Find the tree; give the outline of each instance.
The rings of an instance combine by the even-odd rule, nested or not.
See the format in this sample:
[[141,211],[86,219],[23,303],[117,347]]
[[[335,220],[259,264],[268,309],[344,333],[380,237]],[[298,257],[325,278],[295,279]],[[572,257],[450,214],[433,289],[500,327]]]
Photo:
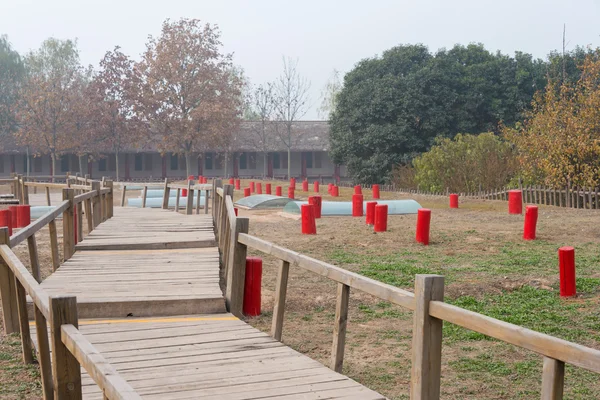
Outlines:
[[250,107],[252,120],[258,122],[257,124],[251,123],[251,133],[250,141],[252,146],[263,154],[263,178],[267,176],[268,152],[272,150],[274,146],[274,133],[272,121],[274,113],[274,99],[273,86],[270,82],[265,85],[260,85],[256,87],[252,94]]
[[16,131],[17,127],[16,108],[19,92],[25,72],[23,63],[18,52],[12,49],[12,47],[6,36],[0,36],[0,137],[3,137]]
[[79,62],[79,54],[75,42],[70,40],[63,41],[51,38],[44,41],[39,50],[30,53],[25,57],[26,75],[21,93],[19,118],[20,122],[18,137],[21,143],[32,146],[34,151],[46,154],[50,154],[52,162],[52,172],[56,173],[56,161],[59,156],[65,153],[71,152],[78,147],[78,138],[74,134],[72,113],[77,100],[73,90],[81,73],[81,68]]
[[140,80],[137,90],[137,97],[134,109],[141,120],[149,125],[149,132],[160,134],[163,139],[159,148],[164,151],[185,155],[188,176],[192,174],[191,164],[194,152],[201,151],[208,146],[217,147],[227,138],[223,133],[232,130],[241,112],[241,90],[242,82],[232,72],[233,68],[230,54],[222,54],[222,45],[218,28],[209,24],[202,25],[200,21],[195,19],[181,19],[176,22],[164,21],[160,38],[150,37],[142,60],[136,66],[140,73]]
[[337,97],[342,88],[342,78],[341,74],[338,70],[334,69],[332,73],[325,86],[321,92],[321,104],[318,110],[320,118],[329,119],[331,113],[335,110],[337,102]]
[[308,110],[309,105],[308,103],[309,99],[308,92],[310,88],[310,82],[301,76],[297,69],[298,61],[283,57],[283,72],[277,79],[274,84],[274,107],[276,120],[275,129],[277,135],[287,149],[288,159],[288,177],[291,177],[291,149],[296,147],[298,143],[302,140],[302,136],[293,130],[294,123],[302,118]]

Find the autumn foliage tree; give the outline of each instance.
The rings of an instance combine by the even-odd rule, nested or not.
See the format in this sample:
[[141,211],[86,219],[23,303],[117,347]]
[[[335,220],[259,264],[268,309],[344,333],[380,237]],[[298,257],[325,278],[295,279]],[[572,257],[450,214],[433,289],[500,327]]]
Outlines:
[[161,136],[162,140],[159,147],[161,151],[185,155],[188,176],[192,174],[191,167],[194,153],[204,150],[209,145],[220,147],[227,136],[222,133],[232,131],[232,125],[237,125],[241,113],[240,100],[241,82],[232,72],[231,54],[222,54],[222,45],[218,28],[195,19],[181,19],[175,22],[168,20],[163,23],[162,32],[159,38],[150,37],[141,61],[135,66],[139,71],[141,80],[139,84],[135,109],[141,120],[147,123],[150,132]]
[[567,81],[560,85],[554,81],[549,82],[544,92],[535,96],[531,112],[527,114],[525,121],[515,129],[504,128],[505,137],[516,145],[524,178],[532,182],[541,182],[559,187],[570,185],[597,187],[600,183],[600,52],[587,57],[582,66],[580,78],[574,82]]

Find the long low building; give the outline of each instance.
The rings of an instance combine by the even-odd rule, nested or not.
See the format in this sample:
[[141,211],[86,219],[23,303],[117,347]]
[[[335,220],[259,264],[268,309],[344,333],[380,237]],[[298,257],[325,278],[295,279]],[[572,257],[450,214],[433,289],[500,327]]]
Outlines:
[[[297,178],[322,179],[326,181],[343,179],[347,174],[344,166],[334,164],[329,155],[329,125],[327,121],[300,121],[295,123],[293,127],[295,138],[289,161],[287,149],[280,140],[274,140],[265,156],[260,142],[253,140],[259,136],[255,134],[259,123],[254,121],[245,121],[240,128],[240,132],[236,135],[229,152],[209,151],[194,154],[194,164],[191,169],[193,174],[209,177],[253,177],[288,178],[288,163],[290,163],[292,176]],[[61,175],[67,172],[73,173],[88,174],[93,178],[105,176],[116,179],[117,161],[115,154],[108,152],[93,156],[87,155],[63,154],[56,164],[57,171],[52,171],[50,154],[28,156],[27,147],[6,143],[0,150],[0,176],[9,176],[13,173],[27,175],[29,157],[29,175]],[[118,158],[119,170],[119,180],[158,180],[166,178],[185,178],[187,169],[185,157],[180,154],[160,153],[154,144],[150,143],[141,149],[131,148],[121,151]]]

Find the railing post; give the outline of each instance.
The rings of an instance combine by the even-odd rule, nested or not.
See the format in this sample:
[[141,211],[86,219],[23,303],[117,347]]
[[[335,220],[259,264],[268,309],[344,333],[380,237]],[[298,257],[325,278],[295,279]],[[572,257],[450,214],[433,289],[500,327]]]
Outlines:
[[101,220],[100,192],[100,182],[96,181],[92,181],[91,185],[92,189],[96,194],[92,198],[92,209],[93,227],[96,228],[100,224]]
[[28,205],[29,203],[29,197],[28,192],[29,194],[28,186],[26,185],[27,179],[27,177],[22,177],[22,187],[23,199],[23,203],[21,204]]
[[346,326],[347,328],[348,311],[350,288],[349,286],[342,283],[338,283],[335,322],[334,326],[332,352],[331,359],[331,369],[339,373],[342,373],[345,346]]
[[289,262],[282,260],[278,272],[277,278],[273,312],[271,332],[271,336],[276,340],[281,341],[284,318],[286,296],[287,292],[287,286],[290,266]]
[[[235,218],[235,228],[231,230],[230,249],[226,249],[230,252],[228,259],[229,265],[227,269],[226,284],[226,304],[230,313],[241,318],[243,313],[243,305],[246,263],[247,246],[238,242],[238,237],[240,233],[248,233],[249,225],[249,218]],[[218,233],[221,237],[222,232]]]
[[36,333],[38,348],[38,362],[40,366],[40,372],[42,383],[43,398],[46,400],[53,399],[53,394],[52,371],[50,356],[50,347],[48,335],[47,322],[44,315],[34,303],[33,306],[36,329]]
[[50,189],[47,185],[45,188],[46,199],[48,207],[49,206],[51,206],[51,204]]
[[194,190],[190,187],[192,187],[192,181],[188,180],[187,196],[186,211],[186,215],[191,215],[193,212],[193,204]]
[[[0,260],[0,298],[2,305],[4,328],[4,332],[8,334],[16,332],[19,330],[19,321],[18,314],[17,295],[15,283],[15,278],[14,274],[7,264]],[[0,228],[0,244],[4,244],[9,245],[10,239],[7,226]]]
[[547,357],[544,357],[543,362],[543,372],[542,381],[541,400],[563,400],[564,376],[565,364],[561,361]]
[[429,304],[431,300],[443,301],[444,293],[444,277],[437,275],[417,275],[415,281],[415,299],[416,305],[414,313],[412,355],[411,394],[411,400],[437,400],[440,396],[441,358],[443,321],[429,316]]
[[19,204],[23,204],[22,181],[21,183],[22,177],[22,175],[18,174],[16,180],[16,189],[17,193],[16,194],[19,201]]
[[28,252],[29,252],[31,271],[32,269],[32,275],[39,284],[42,280],[41,276],[39,259],[35,234],[33,234],[27,238]]
[[76,205],[75,206],[75,218],[76,218],[75,222],[77,226],[77,233],[76,231],[77,238],[77,242],[81,242],[83,239],[83,202],[81,202]]
[[61,400],[65,399],[74,400],[80,400],[82,396],[80,364],[63,343],[61,337],[61,326],[67,324],[71,324],[78,328],[77,304],[75,296],[50,296],[51,338],[52,336],[52,359],[54,390],[55,400]]
[[179,212],[179,204],[181,193],[181,189],[179,188],[177,188],[176,191],[175,207],[175,211],[176,213]]
[[125,206],[126,194],[126,185],[123,185],[122,188],[121,205],[121,207],[123,207]]
[[220,179],[216,179],[214,180],[213,181],[213,188],[212,207],[213,221],[217,222],[218,215],[217,210],[218,205],[216,205],[217,200],[217,196],[216,189],[220,187],[222,187],[222,180]]
[[164,185],[163,201],[162,205],[162,209],[168,209],[169,200],[170,194],[170,189],[168,185],[168,180],[169,179],[165,178]]
[[222,246],[224,245],[226,236],[224,234],[226,230],[225,227],[228,222],[227,220],[226,197],[229,196],[233,199],[233,185],[223,185],[223,195],[220,201],[219,210],[220,212],[219,217],[220,221],[219,226],[219,232],[218,239],[219,247],[223,253],[227,250]]
[[74,252],[74,190],[66,187],[63,191],[63,201],[68,199],[69,203],[68,208],[64,211],[63,216],[63,252],[64,262],[71,258]]
[[142,208],[145,208],[146,206],[147,193],[148,187],[147,185],[144,185],[143,189],[142,198]]
[[109,193],[107,195],[107,216],[106,214],[107,219],[109,219],[113,217],[114,213],[114,183],[111,179],[106,181],[106,186],[110,189]]
[[[205,194],[204,214],[208,214],[208,204],[210,197],[209,193],[211,192],[209,190],[205,190]],[[200,194],[200,190],[198,193]],[[199,199],[198,202],[200,201]]]

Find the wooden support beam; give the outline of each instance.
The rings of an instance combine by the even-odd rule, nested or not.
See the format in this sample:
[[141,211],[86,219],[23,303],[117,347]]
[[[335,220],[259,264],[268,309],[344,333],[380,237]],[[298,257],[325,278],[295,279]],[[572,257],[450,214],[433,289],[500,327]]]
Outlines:
[[168,209],[169,199],[170,193],[170,189],[168,185],[168,180],[166,177],[164,183],[163,195],[163,199],[162,208],[164,209]]
[[42,279],[40,270],[40,266],[37,246],[36,237],[35,239],[35,233],[27,238],[27,242],[31,268],[33,277],[35,278],[38,283],[41,283]]
[[238,237],[240,233],[248,233],[249,225],[249,218],[235,218],[235,227],[231,231],[231,236],[229,249],[230,253],[228,258],[229,264],[227,267],[226,286],[226,304],[229,311],[234,315],[240,318],[242,317],[245,277],[247,246],[238,241]]
[[89,198],[83,201],[84,208],[84,212],[86,216],[86,220],[88,229],[88,234],[92,232],[94,229],[93,221],[92,206],[92,200],[93,199]]
[[554,359],[548,357],[544,357],[543,362],[543,369],[541,397],[542,400],[563,400],[564,378],[565,366],[564,362]]
[[49,206],[51,206],[50,187],[45,187],[45,191],[47,204]]
[[209,195],[210,191],[209,190],[205,190],[205,192],[204,213],[205,215],[208,214],[208,205],[210,196]]
[[27,310],[27,300],[26,298],[27,294],[21,282],[15,277],[14,281],[16,289],[16,299],[18,310],[19,322],[22,347],[22,354],[24,363],[29,364],[33,363],[33,352],[32,347],[28,313]]
[[125,185],[124,184],[122,188],[121,203],[121,207],[125,207],[126,193],[127,186]]
[[179,204],[181,192],[181,189],[177,187],[176,192],[175,210],[175,212],[179,212]]
[[74,204],[73,200],[74,196],[74,189],[68,188],[63,190],[63,201],[68,199],[69,203],[69,207],[63,212],[63,255],[64,261],[69,260],[72,256],[74,252],[75,245],[74,240]]
[[192,188],[192,181],[188,180],[187,196],[186,209],[186,215],[192,215],[193,209],[193,203],[194,191]]
[[[142,208],[144,208],[146,207],[146,203],[148,187],[147,185],[144,185],[142,195]],[[122,202],[123,204],[124,199],[124,197]]]
[[92,190],[96,192],[96,195],[92,199],[92,207],[93,227],[96,228],[101,222],[101,216],[100,193],[100,182],[96,181],[92,181]]
[[350,288],[349,286],[338,282],[336,311],[333,335],[333,339],[331,361],[331,369],[342,374],[345,345],[346,330],[348,317],[348,311]]
[[[16,297],[17,295],[15,283],[14,274],[7,264],[4,262],[0,262],[0,299],[2,307],[4,327],[4,334],[16,333],[19,329],[18,306]],[[2,227],[0,230],[0,244],[4,244],[10,247],[10,240],[7,227]]]
[[57,270],[60,266],[59,251],[59,246],[58,242],[57,229],[55,219],[49,222],[50,243],[52,260],[53,272]]
[[114,213],[114,183],[111,179],[106,181],[106,187],[110,189],[109,193],[106,195],[107,203],[107,213],[106,218],[108,219],[113,217]]
[[290,265],[289,262],[282,260],[278,271],[276,284],[276,288],[272,320],[271,335],[275,340],[281,341],[282,337],[283,324],[284,320],[285,305],[289,272]]
[[47,321],[44,315],[34,302],[33,306],[36,329],[38,356],[38,362],[40,366],[40,372],[42,383],[42,389],[44,400],[51,400],[54,398],[53,393],[52,370],[50,354],[50,348],[47,325]]

